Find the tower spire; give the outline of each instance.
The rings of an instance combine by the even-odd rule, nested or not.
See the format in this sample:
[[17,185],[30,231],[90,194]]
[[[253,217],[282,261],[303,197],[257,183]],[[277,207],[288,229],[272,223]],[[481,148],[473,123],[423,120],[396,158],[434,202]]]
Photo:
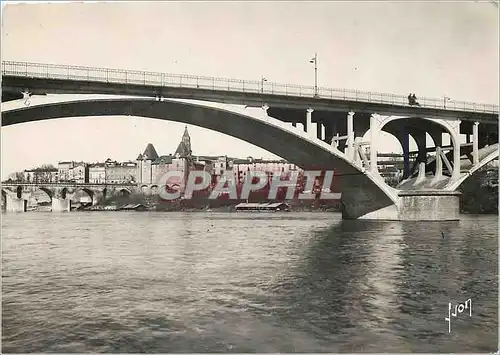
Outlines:
[[186,125],[185,128],[181,141],[178,146],[174,154],[175,156],[186,157],[190,157],[192,153],[190,136]]

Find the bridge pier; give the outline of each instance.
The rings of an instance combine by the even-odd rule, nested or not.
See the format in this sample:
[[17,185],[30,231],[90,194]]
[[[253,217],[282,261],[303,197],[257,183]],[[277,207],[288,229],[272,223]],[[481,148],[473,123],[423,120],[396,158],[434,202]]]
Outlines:
[[26,212],[27,210],[27,203],[28,201],[24,199],[10,196],[6,196],[6,212]]
[[100,191],[95,191],[92,197],[92,206],[97,205],[103,202],[106,198],[105,193]]
[[53,197],[52,200],[52,212],[69,212],[71,209],[71,200],[68,198],[65,199]]
[[399,212],[399,219],[403,221],[458,221],[460,218],[460,192],[456,191],[424,191],[415,190],[413,191],[401,191],[399,194],[399,204],[398,208]]
[[460,193],[456,191],[426,190],[414,190],[410,191],[400,191],[397,198],[397,203],[364,214],[364,210],[371,202],[352,199],[349,200],[342,197],[343,208],[342,213],[343,219],[382,220],[415,221],[458,221],[460,218]]

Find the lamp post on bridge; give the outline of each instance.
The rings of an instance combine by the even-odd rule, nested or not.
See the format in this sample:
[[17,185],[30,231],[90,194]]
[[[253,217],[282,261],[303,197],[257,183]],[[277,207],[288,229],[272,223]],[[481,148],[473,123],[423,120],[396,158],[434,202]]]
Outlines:
[[266,78],[262,76],[261,79],[261,93],[263,93],[264,89],[263,91],[264,87],[264,82],[267,82],[267,79]]
[[446,110],[446,102],[451,100],[452,99],[446,96],[444,96],[444,107]]
[[314,97],[318,97],[318,93],[317,78],[318,80],[317,73],[317,53],[315,53],[315,55],[310,61],[310,63],[314,63],[315,76],[314,93]]

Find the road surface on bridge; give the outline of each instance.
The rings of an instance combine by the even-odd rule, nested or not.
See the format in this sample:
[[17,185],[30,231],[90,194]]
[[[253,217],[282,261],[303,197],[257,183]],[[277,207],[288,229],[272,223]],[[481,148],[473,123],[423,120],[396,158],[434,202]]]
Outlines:
[[105,94],[190,99],[251,106],[261,106],[265,104],[272,107],[303,109],[309,107],[324,111],[335,111],[376,112],[383,115],[409,115],[433,118],[470,120],[487,123],[498,123],[498,105],[458,101],[448,101],[444,98],[437,99],[418,97],[419,106],[410,106],[405,95],[319,87],[315,97],[315,87],[267,82],[174,74],[104,68],[7,61],[2,61],[2,84],[3,98],[12,99],[20,98],[21,92],[27,89],[34,95],[50,93],[55,94]]

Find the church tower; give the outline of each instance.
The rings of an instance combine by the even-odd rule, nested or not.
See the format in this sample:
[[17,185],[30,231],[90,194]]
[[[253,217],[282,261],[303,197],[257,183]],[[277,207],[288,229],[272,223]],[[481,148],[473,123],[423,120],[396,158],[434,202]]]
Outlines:
[[183,181],[181,184],[181,191],[184,191],[186,182],[187,182],[189,172],[192,165],[192,153],[190,136],[188,130],[186,125],[181,141],[178,146],[174,154],[175,159],[178,159],[179,168],[183,170]]
[[182,158],[186,158],[191,157],[192,152],[190,136],[186,125],[185,128],[181,141],[178,146],[174,154],[174,156]]

